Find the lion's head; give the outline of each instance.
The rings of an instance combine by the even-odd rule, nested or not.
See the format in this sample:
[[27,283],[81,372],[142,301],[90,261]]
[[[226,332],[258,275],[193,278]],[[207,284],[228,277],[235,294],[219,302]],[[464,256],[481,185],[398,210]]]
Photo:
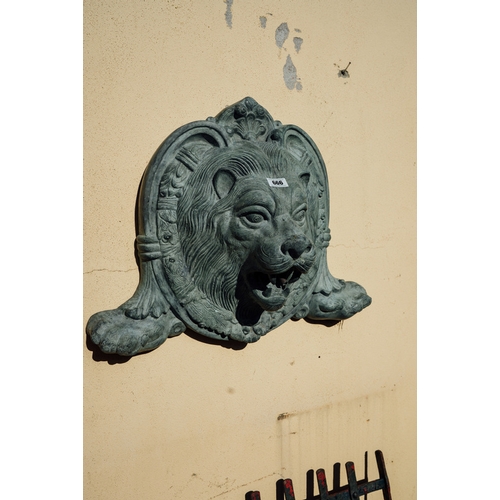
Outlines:
[[185,262],[196,285],[216,304],[234,313],[239,320],[245,322],[257,320],[263,310],[272,311],[280,309],[303,273],[307,273],[314,263],[316,255],[308,210],[307,186],[310,173],[290,153],[278,145],[270,143],[255,144],[243,143],[210,153],[203,161],[203,166],[191,175],[178,206],[178,228]]

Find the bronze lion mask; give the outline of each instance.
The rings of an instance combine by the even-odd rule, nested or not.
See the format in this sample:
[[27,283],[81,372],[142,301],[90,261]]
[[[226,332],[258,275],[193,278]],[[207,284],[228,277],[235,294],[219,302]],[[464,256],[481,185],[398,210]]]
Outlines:
[[156,348],[168,338],[182,333],[187,328],[213,339],[254,342],[289,319],[338,320],[347,319],[371,303],[371,299],[360,285],[334,278],[327,269],[326,250],[330,238],[328,226],[329,201],[326,171],[321,155],[311,138],[298,127],[273,121],[269,113],[249,97],[222,111],[217,117],[185,125],[169,136],[155,153],[143,176],[138,202],[139,229],[136,241],[140,259],[141,279],[134,296],[119,308],[94,314],[88,322],[87,332],[102,351],[129,356]]

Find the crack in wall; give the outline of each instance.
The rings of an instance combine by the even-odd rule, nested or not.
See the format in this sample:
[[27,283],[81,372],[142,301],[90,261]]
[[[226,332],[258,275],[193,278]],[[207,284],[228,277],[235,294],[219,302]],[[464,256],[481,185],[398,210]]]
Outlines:
[[118,272],[125,273],[133,271],[137,271],[137,269],[119,270],[117,270],[102,268],[100,269],[92,269],[94,270],[84,272],[83,274],[91,274],[95,272]]
[[281,478],[280,474],[276,472],[272,473],[262,477],[246,483],[235,487],[218,494],[214,496],[209,498],[208,500],[212,500],[228,493],[248,486],[264,479],[266,479],[273,476],[278,476]]
[[354,248],[358,248],[364,250],[373,249],[377,249],[386,248],[383,246],[370,246],[364,247],[357,243],[353,245],[337,244],[333,245],[329,245],[329,248],[333,248],[342,247],[349,249]]

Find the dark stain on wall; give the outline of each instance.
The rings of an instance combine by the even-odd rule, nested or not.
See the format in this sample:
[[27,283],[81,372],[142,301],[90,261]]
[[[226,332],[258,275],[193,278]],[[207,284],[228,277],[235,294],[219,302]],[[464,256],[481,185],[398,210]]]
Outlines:
[[295,49],[298,54],[300,50],[303,42],[303,39],[299,37],[295,37],[294,36],[293,41],[295,48]]
[[288,37],[290,32],[288,26],[286,22],[280,24],[276,30],[275,35],[276,45],[280,48],[282,48],[284,43]]
[[233,1],[235,0],[224,0],[224,1],[227,5],[225,15],[226,23],[229,28],[232,28],[232,9]]
[[284,81],[287,87],[291,90],[295,88],[298,90],[302,90],[302,85],[299,78],[297,76],[297,72],[296,68],[291,58],[288,54],[286,62],[283,68]]

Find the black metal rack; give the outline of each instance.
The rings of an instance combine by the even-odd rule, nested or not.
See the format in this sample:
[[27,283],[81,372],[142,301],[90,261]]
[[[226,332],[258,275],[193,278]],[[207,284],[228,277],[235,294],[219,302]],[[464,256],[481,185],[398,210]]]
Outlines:
[[[340,475],[341,463],[335,463],[333,467],[333,490],[328,490],[325,471],[324,469],[318,469],[316,473],[319,495],[314,495],[314,471],[310,469],[307,473],[306,488],[307,492],[305,500],[359,500],[364,495],[366,500],[368,494],[377,491],[382,490],[384,500],[392,500],[389,481],[382,451],[378,450],[375,453],[379,474],[379,478],[368,482],[368,453],[365,451],[365,478],[357,480],[353,461],[345,464],[347,476],[347,485],[340,486]],[[291,479],[284,479],[279,481],[277,485],[277,500],[296,500]],[[245,500],[261,500],[260,491],[251,491],[246,494]]]

